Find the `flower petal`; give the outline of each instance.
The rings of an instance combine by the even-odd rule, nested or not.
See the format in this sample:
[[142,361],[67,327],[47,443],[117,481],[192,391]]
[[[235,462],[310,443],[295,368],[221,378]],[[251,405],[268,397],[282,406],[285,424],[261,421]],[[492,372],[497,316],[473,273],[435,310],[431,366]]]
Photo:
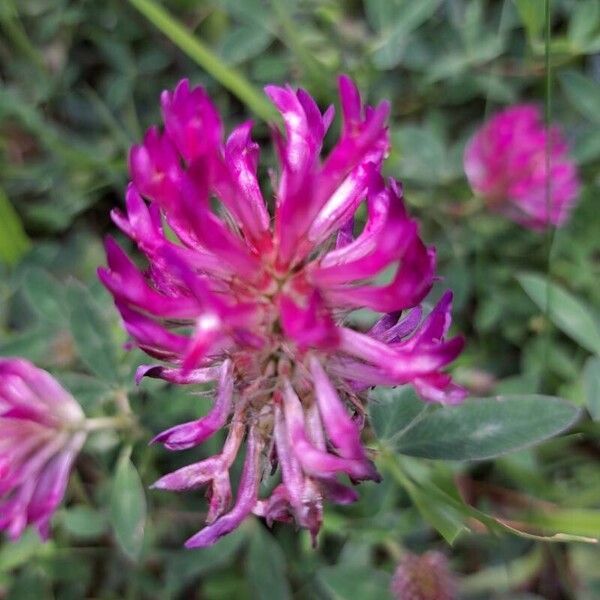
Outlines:
[[218,539],[236,529],[241,523],[252,511],[257,501],[260,473],[260,456],[263,444],[254,425],[248,433],[246,456],[239,486],[236,502],[232,510],[215,521],[190,538],[185,544],[187,548],[207,547],[215,543]]
[[175,426],[161,433],[153,439],[151,443],[162,443],[170,450],[182,450],[197,446],[223,427],[231,412],[232,405],[233,383],[232,373],[233,369],[231,361],[227,360],[222,364],[216,400],[212,409],[207,415],[197,420]]

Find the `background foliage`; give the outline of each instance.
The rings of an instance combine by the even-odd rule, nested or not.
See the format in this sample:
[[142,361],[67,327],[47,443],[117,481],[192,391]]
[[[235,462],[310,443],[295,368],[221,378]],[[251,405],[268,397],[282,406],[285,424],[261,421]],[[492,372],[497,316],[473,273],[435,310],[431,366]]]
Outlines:
[[[385,599],[394,564],[404,551],[443,550],[460,576],[462,598],[600,598],[599,548],[576,537],[600,538],[599,420],[600,416],[598,189],[600,185],[600,2],[596,0],[553,0],[548,23],[545,0],[170,0],[159,7],[149,0],[4,0],[0,5],[0,355],[23,355],[55,373],[80,401],[89,416],[124,415],[123,430],[92,436],[79,460],[63,507],[55,519],[53,541],[42,545],[31,532],[15,545],[0,544],[0,598],[128,598]],[[254,112],[257,138],[267,141],[270,110],[259,90],[268,81],[305,86],[322,104],[335,101],[335,75],[342,71],[352,75],[372,102],[385,97],[392,101],[391,135],[394,147],[385,170],[404,181],[409,209],[421,218],[426,241],[437,244],[444,284],[456,290],[456,329],[466,333],[469,343],[455,373],[476,395],[517,394],[500,407],[490,399],[453,413],[425,411],[408,390],[380,390],[374,399],[371,417],[385,479],[381,485],[362,484],[359,504],[341,509],[328,508],[318,550],[312,551],[307,536],[276,525],[274,535],[256,519],[209,550],[183,551],[182,542],[201,526],[205,508],[201,493],[178,495],[147,490],[158,476],[191,460],[146,444],[154,432],[194,417],[207,408],[210,396],[151,382],[135,388],[132,374],[142,355],[123,349],[125,338],[109,298],[95,278],[95,267],[103,262],[102,235],[112,231],[108,210],[122,202],[128,149],[159,116],[158,94],[185,76],[207,87],[229,126]],[[462,152],[469,135],[494,109],[523,100],[538,102],[566,129],[585,184],[571,222],[562,230],[538,235],[490,214],[471,195],[462,172]],[[550,436],[577,416],[562,402],[522,394],[559,395],[586,409],[570,432],[534,448],[504,453]],[[472,435],[483,420],[508,423],[508,434],[487,441]],[[213,453],[220,439],[192,452],[195,458]],[[263,151],[262,175],[274,161],[269,151]],[[125,427],[130,410],[138,416],[137,427]],[[533,538],[558,534],[553,544]]]

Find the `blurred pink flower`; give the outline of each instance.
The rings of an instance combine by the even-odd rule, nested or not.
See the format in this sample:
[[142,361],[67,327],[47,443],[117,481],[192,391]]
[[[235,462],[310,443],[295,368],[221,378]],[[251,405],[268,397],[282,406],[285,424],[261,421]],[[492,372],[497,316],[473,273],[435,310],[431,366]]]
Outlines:
[[[150,266],[143,274],[111,238],[106,242],[108,269],[99,269],[99,276],[114,297],[128,332],[140,348],[169,365],[146,365],[138,369],[138,379],[146,375],[181,384],[216,382],[216,400],[210,412],[199,420],[175,426],[154,438],[173,451],[198,445],[228,424],[228,435],[222,453],[163,477],[154,486],[178,491],[208,485],[210,501],[208,526],[188,541],[190,547],[209,545],[236,527],[252,511],[268,520],[293,521],[316,535],[321,523],[324,499],[344,504],[356,500],[356,492],[338,481],[337,474],[346,474],[352,482],[380,479],[360,440],[367,389],[374,385],[412,384],[425,401],[459,403],[466,393],[441,370],[461,352],[463,338],[445,339],[451,320],[451,293],[446,293],[431,314],[422,322],[419,307],[401,317],[401,312],[417,306],[431,289],[435,273],[435,251],[422,243],[416,222],[407,215],[400,186],[393,180],[385,182],[379,172],[389,147],[386,123],[388,104],[365,108],[351,79],[339,78],[343,124],[340,139],[322,163],[320,157],[323,140],[335,113],[331,106],[323,115],[307,91],[268,85],[266,92],[281,113],[287,134],[273,133],[281,167],[279,177],[272,173],[274,223],[257,180],[259,146],[250,138],[251,122],[238,126],[223,144],[221,118],[202,88],[191,89],[186,79],[161,96],[165,131],[150,128],[142,144],[132,148],[129,159],[132,180],[126,196],[127,214],[114,210],[113,219],[147,257]],[[366,334],[354,330],[346,324],[351,311],[361,308],[388,313]],[[232,510],[229,471],[245,436],[246,455],[237,497]],[[259,485],[269,460],[273,469],[279,466],[282,481],[268,498],[259,499]],[[362,231],[354,236],[354,213],[364,201],[368,217]],[[378,284],[374,279],[386,268],[394,268],[390,282]]]
[[456,600],[458,596],[458,587],[456,579],[450,570],[447,559],[441,552],[431,551],[420,555],[410,553],[404,556],[400,561],[392,578],[391,589],[393,597],[397,600]]
[[49,374],[23,359],[11,358],[0,358],[0,529],[5,529],[11,539],[17,539],[28,525],[34,525],[43,539],[48,537],[50,519],[63,497],[73,463],[87,436],[81,428],[85,417],[80,405]]
[[536,105],[517,105],[508,108],[495,115],[476,132],[467,145],[464,157],[464,168],[473,191],[484,198],[491,209],[499,211],[516,222],[531,229],[540,230],[549,225],[561,226],[565,223],[577,199],[580,185],[575,164],[569,157],[567,144],[558,126],[546,127],[539,109]]

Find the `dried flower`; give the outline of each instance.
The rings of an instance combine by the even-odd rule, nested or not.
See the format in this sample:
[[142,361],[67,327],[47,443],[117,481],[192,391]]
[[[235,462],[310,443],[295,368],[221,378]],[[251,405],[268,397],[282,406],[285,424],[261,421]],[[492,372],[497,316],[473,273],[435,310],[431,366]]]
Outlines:
[[398,600],[457,600],[457,583],[449,567],[446,557],[438,551],[430,551],[422,555],[408,554],[402,558],[392,578],[391,589],[393,597]]
[[575,164],[568,156],[567,144],[559,128],[555,126],[546,129],[539,108],[533,105],[517,105],[498,113],[479,129],[467,145],[464,158],[464,166],[467,177],[474,192],[483,197],[491,208],[500,212],[523,226],[536,230],[542,229],[549,225],[561,226],[565,223],[577,199],[580,185]]
[[[344,473],[354,482],[380,479],[360,440],[366,390],[373,385],[412,384],[425,400],[456,404],[466,395],[442,370],[462,350],[463,338],[444,339],[450,325],[451,293],[446,293],[425,321],[418,306],[433,285],[436,253],[420,240],[417,224],[407,215],[400,186],[391,179],[386,185],[379,172],[388,148],[386,121],[389,109],[385,102],[374,108],[363,106],[356,86],[346,77],[339,78],[343,121],[340,140],[321,164],[321,144],[334,115],[332,106],[323,114],[305,90],[268,86],[266,92],[282,114],[287,136],[274,132],[281,168],[279,179],[272,175],[275,192],[273,225],[257,179],[258,145],[250,139],[251,122],[238,126],[223,144],[220,116],[202,88],[191,89],[185,80],[161,98],[166,131],[150,128],[142,144],[132,148],[129,161],[132,180],[126,195],[127,215],[114,210],[113,219],[147,257],[150,266],[143,275],[114,241],[107,240],[108,269],[100,269],[99,276],[114,297],[128,333],[142,350],[170,364],[140,366],[138,379],[146,375],[181,384],[216,382],[216,400],[210,412],[200,419],[171,428],[154,439],[172,450],[191,449],[229,423],[227,440],[221,453],[161,478],[154,487],[181,491],[207,485],[210,502],[207,527],[188,541],[188,547],[207,546],[234,529],[252,511],[269,521],[294,521],[316,536],[321,523],[324,499],[344,504],[356,500],[356,492],[336,479]],[[360,307],[387,313],[367,334],[346,327],[347,315]],[[246,436],[246,455],[237,497],[232,510],[229,470]],[[279,469],[282,479],[269,498],[259,499],[259,484],[268,462]],[[353,215],[363,201],[369,215],[362,231],[355,236]],[[378,285],[372,279],[395,265],[390,283]],[[165,222],[178,240],[165,232]]]
[[43,539],[49,536],[49,521],[63,497],[73,463],[87,437],[82,427],[85,417],[81,408],[72,396],[49,374],[23,359],[10,358],[0,360],[0,529],[5,529],[12,540],[17,539],[28,525],[34,525]]

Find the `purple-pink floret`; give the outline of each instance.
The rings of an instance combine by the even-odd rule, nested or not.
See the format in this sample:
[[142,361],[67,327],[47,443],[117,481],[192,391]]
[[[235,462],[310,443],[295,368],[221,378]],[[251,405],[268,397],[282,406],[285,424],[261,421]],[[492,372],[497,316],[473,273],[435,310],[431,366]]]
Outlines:
[[72,396],[57,383],[49,374],[23,359],[0,359],[0,530],[5,530],[11,539],[18,539],[28,525],[33,525],[44,540],[48,537],[50,519],[63,498],[73,463],[87,437],[81,426],[85,418],[82,409]]
[[540,110],[536,105],[515,105],[495,115],[477,131],[467,145],[464,158],[465,171],[473,191],[484,198],[491,209],[498,211],[525,227],[535,230],[543,229],[549,225],[560,226],[565,223],[578,197],[580,185],[575,164],[568,156],[568,146],[560,129],[556,126],[546,128]]
[[[221,118],[202,88],[191,89],[186,79],[161,97],[165,130],[150,129],[141,145],[132,147],[129,160],[132,181],[126,195],[126,212],[113,211],[114,221],[146,256],[150,267],[142,273],[111,238],[106,243],[108,266],[98,274],[113,295],[129,335],[141,349],[164,363],[139,367],[138,380],[147,375],[178,384],[216,383],[216,399],[207,416],[166,430],[154,439],[173,451],[192,448],[227,426],[227,437],[221,453],[167,475],[154,484],[158,489],[185,490],[208,486],[208,526],[188,541],[188,547],[208,546],[237,527],[252,512],[268,521],[294,521],[315,537],[321,525],[324,500],[345,504],[357,500],[357,492],[337,479],[346,474],[352,483],[380,478],[360,439],[366,396],[371,386],[412,384],[424,400],[452,404],[462,401],[466,393],[441,370],[461,352],[463,339],[445,339],[451,320],[451,295],[448,291],[424,321],[419,306],[431,288],[435,277],[435,252],[420,240],[418,224],[407,215],[401,188],[394,180],[385,181],[379,172],[389,148],[387,127],[388,103],[365,108],[351,79],[339,78],[343,122],[340,139],[324,159],[320,158],[323,140],[335,113],[331,106],[323,115],[307,91],[269,85],[265,91],[282,115],[286,135],[274,131],[280,174],[270,173],[275,199],[267,206],[257,175],[259,147],[250,137],[251,123],[240,124],[223,142]],[[367,333],[350,327],[352,311],[363,308],[387,314]],[[233,507],[229,471],[245,439],[243,472]],[[264,472],[278,467],[280,482],[267,498],[258,495]],[[361,203],[366,206],[366,222],[357,233],[354,216]],[[386,284],[375,280],[387,268],[392,274]]]

